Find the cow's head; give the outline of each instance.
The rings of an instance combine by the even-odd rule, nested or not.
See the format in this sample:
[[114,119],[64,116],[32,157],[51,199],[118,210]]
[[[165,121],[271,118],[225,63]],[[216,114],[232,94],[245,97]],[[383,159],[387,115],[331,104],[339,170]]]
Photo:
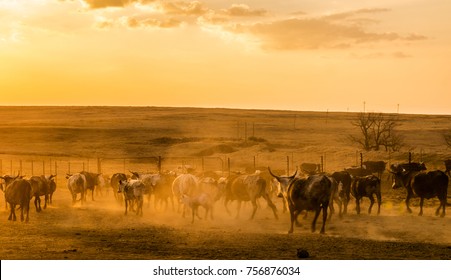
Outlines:
[[126,189],[128,182],[124,180],[119,180],[118,189],[118,193],[122,193],[126,191]]
[[291,182],[293,181],[297,174],[298,170],[296,170],[294,174],[291,176],[278,176],[272,173],[272,172],[269,166],[268,168],[269,172],[277,181],[279,183],[277,187],[278,191],[277,192],[277,196],[279,197],[283,197],[286,193]]
[[397,189],[402,187],[406,187],[408,178],[409,172],[404,169],[401,169],[395,172],[391,171],[389,172],[393,175],[393,180],[392,189]]

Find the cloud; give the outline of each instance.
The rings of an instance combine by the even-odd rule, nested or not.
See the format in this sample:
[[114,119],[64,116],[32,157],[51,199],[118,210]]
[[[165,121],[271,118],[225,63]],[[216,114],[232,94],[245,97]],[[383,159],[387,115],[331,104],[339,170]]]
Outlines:
[[180,15],[195,16],[199,16],[204,14],[208,12],[209,10],[208,8],[204,6],[205,5],[198,1],[185,2],[187,1],[167,2],[162,2],[162,1],[158,3],[158,4],[165,14]]
[[135,18],[131,17],[126,19],[126,26],[132,28],[143,28],[147,27],[168,28],[172,28],[181,26],[183,22],[179,20],[173,18],[161,20],[152,18],[140,19]]
[[249,34],[259,39],[262,47],[266,49],[285,50],[310,49],[322,49],[345,48],[363,44],[390,41],[414,41],[427,39],[423,35],[414,34],[402,35],[395,32],[376,32],[368,31],[366,24],[355,24],[355,22],[348,20],[356,15],[387,11],[384,9],[366,9],[319,17],[301,17],[248,24],[237,24],[223,27],[230,32],[241,34]]
[[251,9],[248,5],[242,4],[232,4],[232,6],[228,9],[224,9],[219,12],[221,13],[228,16],[237,17],[258,17],[267,15],[269,13],[264,9]]
[[124,7],[131,4],[136,3],[145,4],[154,2],[157,0],[82,0],[92,9],[98,9],[112,7]]

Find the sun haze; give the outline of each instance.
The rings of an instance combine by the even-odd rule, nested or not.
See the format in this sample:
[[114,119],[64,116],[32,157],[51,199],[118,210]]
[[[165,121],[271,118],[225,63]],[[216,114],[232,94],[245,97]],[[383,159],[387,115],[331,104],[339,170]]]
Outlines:
[[451,81],[448,77],[451,69],[451,34],[449,30],[451,2],[438,0],[396,1],[381,0],[368,5],[368,1],[319,1],[307,0],[285,1],[252,0],[244,1],[211,0],[199,1],[125,0],[32,0],[28,1],[0,0],[0,105],[101,105],[247,108],[322,111],[368,111],[431,114],[451,114]]

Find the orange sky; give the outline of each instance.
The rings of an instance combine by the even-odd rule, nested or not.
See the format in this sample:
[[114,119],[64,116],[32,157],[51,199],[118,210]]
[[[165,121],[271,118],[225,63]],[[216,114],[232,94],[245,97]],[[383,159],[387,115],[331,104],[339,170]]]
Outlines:
[[274,1],[262,0],[240,1],[84,0],[0,0],[0,105],[120,105],[214,107],[332,111],[362,111],[364,102],[367,111],[396,112],[398,103],[400,113],[451,114],[451,1],[435,0],[324,1],[310,0],[294,0]]

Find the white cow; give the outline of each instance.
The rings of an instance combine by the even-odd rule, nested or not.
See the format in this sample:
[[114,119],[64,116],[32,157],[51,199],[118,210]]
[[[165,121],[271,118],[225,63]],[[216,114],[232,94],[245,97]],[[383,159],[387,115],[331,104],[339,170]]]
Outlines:
[[194,223],[194,218],[195,214],[200,220],[201,218],[198,213],[198,209],[200,205],[201,206],[206,210],[205,215],[205,219],[209,218],[208,217],[208,213],[210,213],[210,217],[213,221],[213,207],[214,203],[213,199],[210,194],[206,193],[201,193],[201,194],[191,197],[185,194],[181,194],[181,202],[192,210],[192,223]]
[[82,205],[85,200],[85,197],[87,185],[86,176],[80,173],[76,173],[72,175],[68,174],[67,174],[66,178],[68,179],[67,184],[68,188],[71,193],[72,197],[72,202],[74,205],[77,200],[77,194],[80,194],[80,200]]
[[133,206],[136,202],[137,207],[136,211],[136,215],[143,215],[142,205],[143,207],[143,198],[144,192],[146,187],[142,181],[138,179],[132,179],[128,181],[119,181],[119,187],[118,192],[124,194],[125,208],[125,215],[127,215],[129,204],[131,209],[133,212]]
[[[180,200],[184,194],[190,197],[194,197],[195,195],[199,194],[199,180],[195,175],[189,174],[182,174],[178,176],[177,176],[173,182],[172,184],[172,188],[173,194],[177,199],[177,201],[181,201]],[[186,207],[185,205],[183,208],[182,216],[185,217],[185,213]],[[180,203],[179,206],[180,208]]]

